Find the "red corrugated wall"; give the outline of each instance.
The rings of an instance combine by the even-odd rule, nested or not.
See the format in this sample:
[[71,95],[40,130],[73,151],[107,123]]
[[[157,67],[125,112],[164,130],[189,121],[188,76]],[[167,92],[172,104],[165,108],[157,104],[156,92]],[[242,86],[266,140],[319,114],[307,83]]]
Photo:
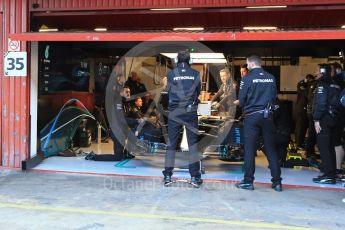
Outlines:
[[201,8],[205,7],[209,8],[220,7],[240,7],[251,6],[274,5],[321,5],[344,4],[344,0],[30,0],[31,4],[38,4],[38,7],[31,10],[38,11],[42,11],[50,10],[48,11],[83,10],[91,10],[100,9],[104,10],[119,9],[139,9],[162,8],[179,8],[184,7]]
[[[0,79],[1,100],[0,98],[1,116],[0,127],[1,131],[0,135],[1,141],[1,166],[10,167],[21,167],[21,161],[27,159],[28,155],[29,115],[29,76],[23,77],[4,77],[2,68],[3,56],[3,52],[7,52],[7,43],[9,34],[16,33],[27,32],[29,22],[28,19],[28,0],[0,0],[1,24],[0,29],[1,49],[0,47],[1,55],[0,59],[1,65]],[[27,49],[26,43],[21,43],[21,51],[26,51]]]

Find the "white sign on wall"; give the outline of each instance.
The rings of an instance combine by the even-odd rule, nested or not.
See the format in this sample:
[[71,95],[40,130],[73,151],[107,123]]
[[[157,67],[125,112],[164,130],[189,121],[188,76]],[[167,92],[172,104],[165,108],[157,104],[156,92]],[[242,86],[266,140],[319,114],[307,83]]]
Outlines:
[[4,76],[27,76],[27,52],[6,52],[4,56]]
[[20,51],[20,47],[21,45],[20,41],[14,40],[10,40],[12,39],[8,38],[8,51],[16,51],[16,52]]

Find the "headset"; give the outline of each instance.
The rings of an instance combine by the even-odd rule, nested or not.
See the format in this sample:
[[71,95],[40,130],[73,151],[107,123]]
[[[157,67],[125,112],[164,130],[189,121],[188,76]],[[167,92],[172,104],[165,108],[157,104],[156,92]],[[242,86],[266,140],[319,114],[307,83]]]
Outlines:
[[[177,64],[178,62],[178,60],[177,56],[174,58],[173,59],[174,63]],[[189,58],[189,60],[188,64],[191,65],[193,64],[192,58]]]
[[180,51],[179,51],[175,58],[175,64],[179,63],[178,62],[178,57],[180,56],[182,58],[187,58],[188,56],[188,64],[191,65],[193,63],[192,60],[190,52],[186,50],[182,50]]
[[327,71],[325,67],[320,67],[320,73],[322,74],[326,74]]
[[329,75],[331,70],[330,65],[326,64],[319,64],[319,73],[323,75]]

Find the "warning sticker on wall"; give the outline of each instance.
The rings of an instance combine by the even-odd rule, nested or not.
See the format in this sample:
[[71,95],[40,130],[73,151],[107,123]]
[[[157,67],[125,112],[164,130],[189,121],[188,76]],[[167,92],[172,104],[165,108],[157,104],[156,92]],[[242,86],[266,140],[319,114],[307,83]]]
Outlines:
[[20,48],[21,44],[20,41],[14,40],[10,40],[12,39],[8,38],[8,51],[12,51],[19,52],[21,47]]

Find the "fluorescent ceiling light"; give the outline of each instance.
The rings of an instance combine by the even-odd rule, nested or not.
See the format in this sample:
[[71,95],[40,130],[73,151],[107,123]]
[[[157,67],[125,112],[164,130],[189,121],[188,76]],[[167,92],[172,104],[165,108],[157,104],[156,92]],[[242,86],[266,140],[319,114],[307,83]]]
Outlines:
[[249,6],[245,8],[250,9],[258,9],[273,8],[287,8],[287,6],[285,5],[274,5],[276,6],[272,5],[274,6]]
[[278,27],[270,26],[253,26],[251,27],[243,27],[243,30],[276,30],[277,28]]
[[[225,59],[225,57],[223,53],[191,53],[190,55],[193,60],[196,59]],[[177,53],[162,53],[160,54],[170,58],[174,58],[177,57]]]
[[345,29],[345,25],[344,25],[340,27],[343,29]]
[[155,8],[153,9],[149,9],[152,11],[165,11],[180,10],[190,10],[193,8]]
[[205,29],[202,27],[182,27],[180,28],[173,28],[174,31],[184,30],[193,31],[201,31]]
[[95,28],[94,30],[98,32],[103,32],[107,31],[107,28]]
[[192,58],[192,63],[211,63],[218,64],[227,63],[226,59],[224,58],[213,58],[209,59],[205,58]]
[[59,30],[56,28],[41,28],[40,27],[39,32],[56,32]]

